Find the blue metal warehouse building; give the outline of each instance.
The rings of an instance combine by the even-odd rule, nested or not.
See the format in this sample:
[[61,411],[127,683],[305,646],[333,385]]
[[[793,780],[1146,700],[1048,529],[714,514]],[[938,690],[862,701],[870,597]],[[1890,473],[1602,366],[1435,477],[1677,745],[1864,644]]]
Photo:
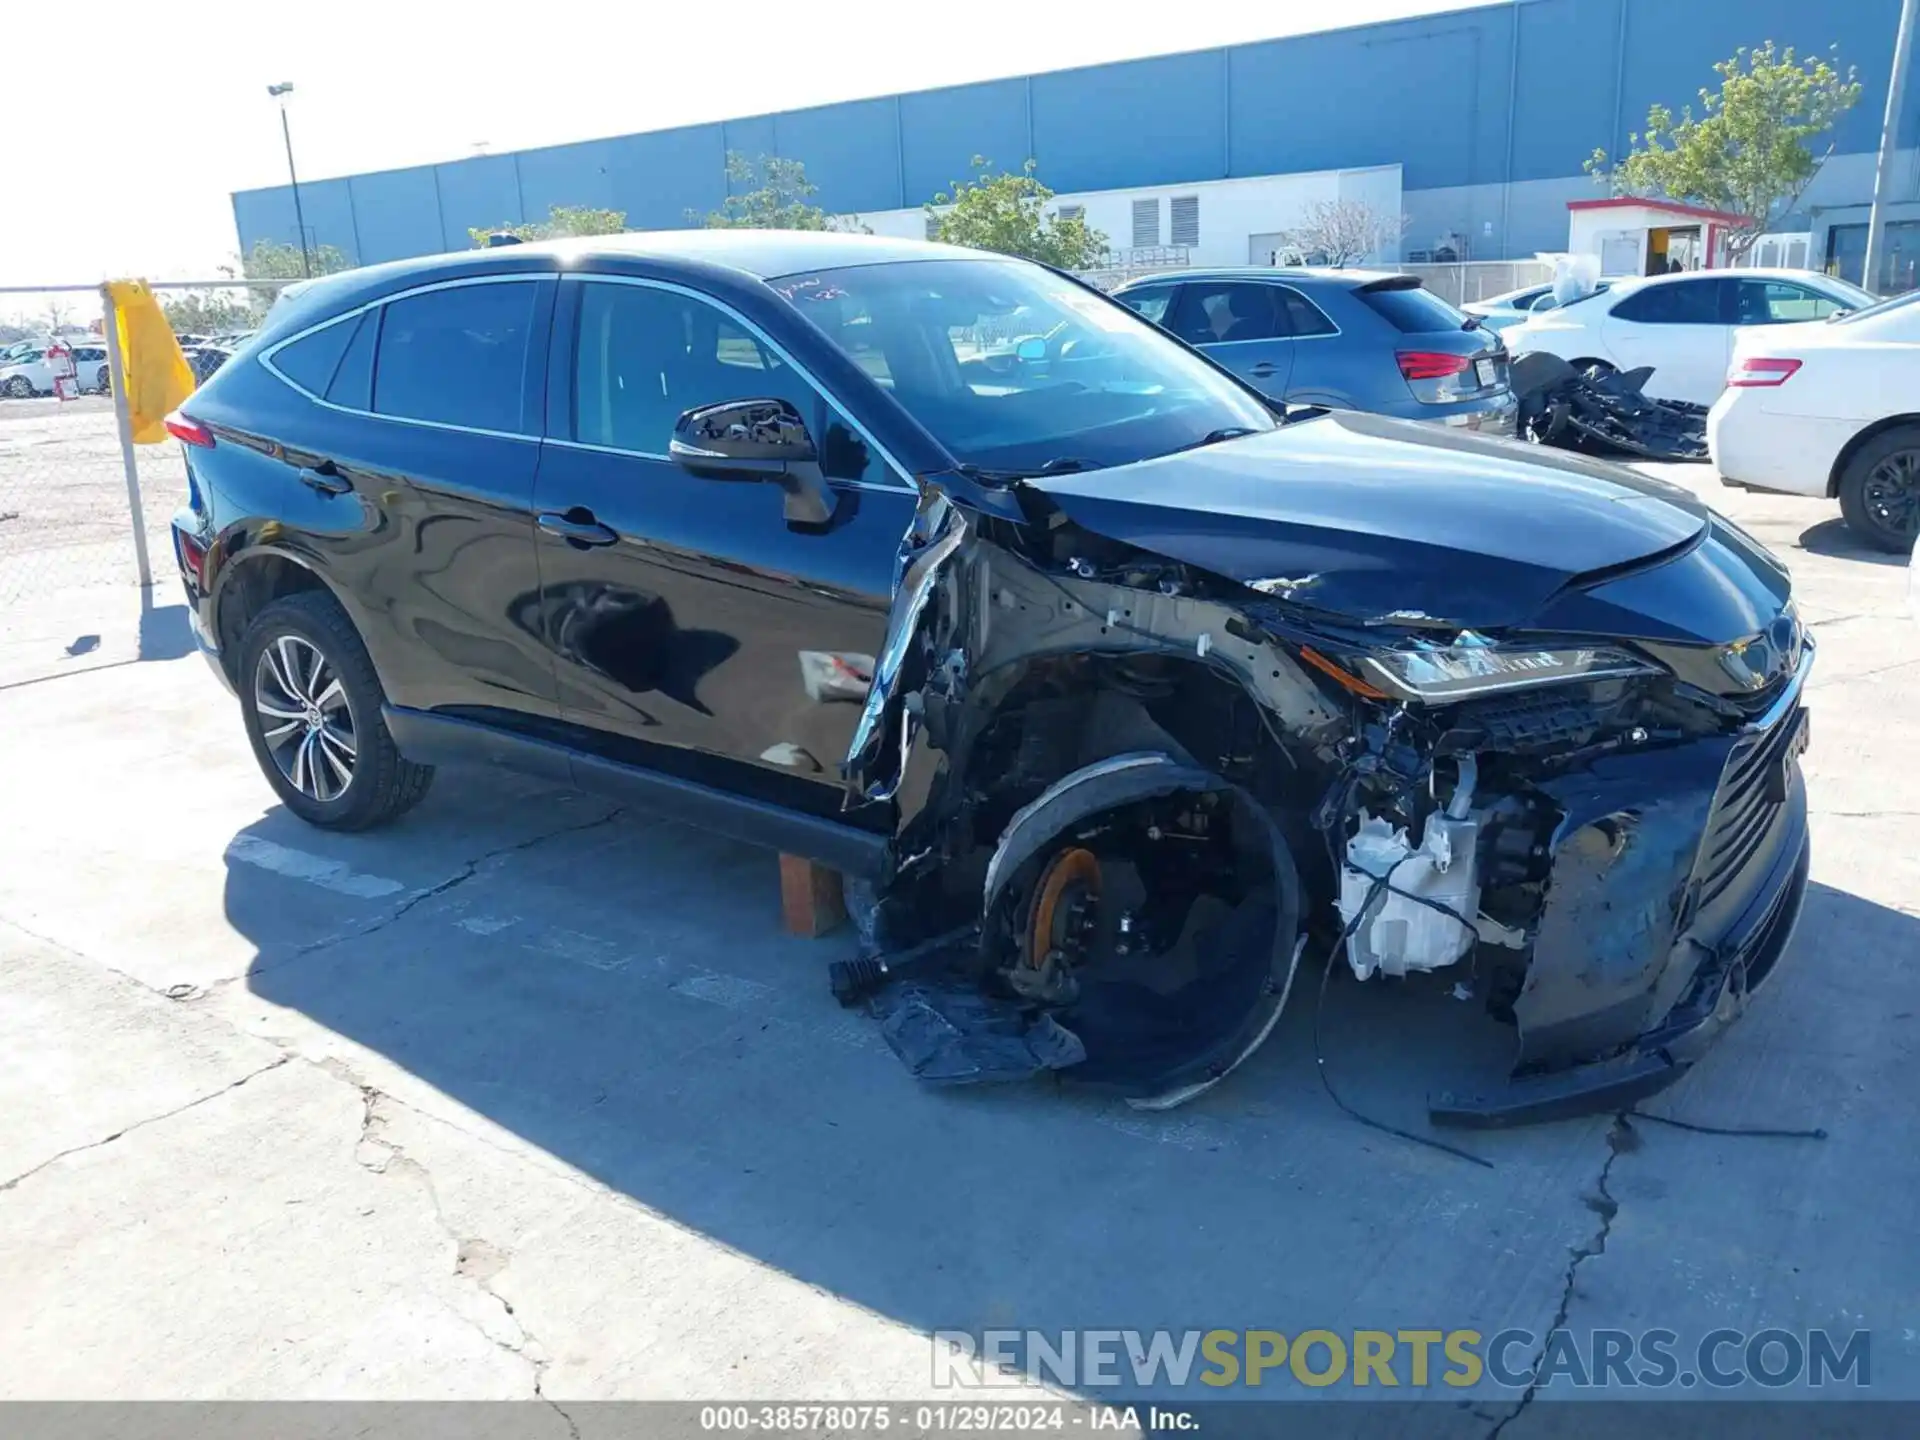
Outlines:
[[[1653,103],[1687,104],[1735,48],[1770,40],[1808,52],[1835,46],[1863,81],[1863,99],[1834,132],[1835,154],[1789,228],[1814,233],[1814,260],[1857,258],[1901,0],[1513,0],[1436,15],[1249,44],[1020,77],[301,184],[308,237],[366,263],[468,246],[468,229],[541,218],[556,204],[622,209],[634,228],[676,228],[722,203],[727,151],[800,159],[830,212],[868,214],[916,209],[984,154],[1009,167],[1031,156],[1048,184],[1065,195],[1397,165],[1411,248],[1448,235],[1473,259],[1519,257],[1567,245],[1566,201],[1598,194],[1581,166],[1596,146],[1619,154]],[[232,196],[241,244],[298,238],[290,189],[282,186]],[[1920,218],[1920,176],[1914,163],[1920,88],[1902,123],[1894,218]]]

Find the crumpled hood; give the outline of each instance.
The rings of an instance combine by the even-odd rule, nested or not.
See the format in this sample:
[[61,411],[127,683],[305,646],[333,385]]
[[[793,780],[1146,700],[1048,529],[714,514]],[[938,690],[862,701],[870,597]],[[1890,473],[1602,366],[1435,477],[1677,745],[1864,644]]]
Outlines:
[[[1586,618],[1564,593],[1575,580],[1601,581],[1652,557],[1685,553],[1701,539],[1712,513],[1688,492],[1616,465],[1429,425],[1351,412],[1338,412],[1267,433],[1120,467],[1027,480],[1087,530],[1238,580],[1270,594],[1363,622],[1427,621],[1476,630],[1538,627],[1551,607],[1555,628],[1627,635],[1636,629],[1615,605]],[[1681,639],[1664,622],[1648,632]]]

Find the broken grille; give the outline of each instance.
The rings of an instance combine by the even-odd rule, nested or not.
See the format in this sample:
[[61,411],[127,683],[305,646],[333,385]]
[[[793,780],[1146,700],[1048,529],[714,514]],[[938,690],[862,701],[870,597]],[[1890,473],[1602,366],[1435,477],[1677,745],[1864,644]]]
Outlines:
[[1713,813],[1696,868],[1702,905],[1722,894],[1766,839],[1786,800],[1788,767],[1798,751],[1805,713],[1797,707],[1768,730],[1740,741],[1730,756],[1717,794]]

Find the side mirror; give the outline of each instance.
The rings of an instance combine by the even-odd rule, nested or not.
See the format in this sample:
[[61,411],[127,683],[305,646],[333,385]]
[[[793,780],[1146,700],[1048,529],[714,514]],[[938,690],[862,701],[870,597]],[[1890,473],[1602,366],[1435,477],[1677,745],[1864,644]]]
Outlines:
[[778,483],[784,494],[784,517],[790,525],[804,529],[821,529],[832,522],[836,502],[819,465],[815,446],[798,411],[787,401],[772,398],[731,401],[690,409],[681,415],[669,444],[670,457],[694,476],[722,480],[770,480]]
[[749,399],[696,407],[681,414],[668,448],[672,459],[694,474],[709,478],[778,478],[790,464],[813,462],[817,458],[814,444],[799,413],[790,403],[779,399]]
[[1030,336],[1020,339],[1014,352],[1020,361],[1028,363],[1045,360],[1048,355],[1047,340],[1041,336]]

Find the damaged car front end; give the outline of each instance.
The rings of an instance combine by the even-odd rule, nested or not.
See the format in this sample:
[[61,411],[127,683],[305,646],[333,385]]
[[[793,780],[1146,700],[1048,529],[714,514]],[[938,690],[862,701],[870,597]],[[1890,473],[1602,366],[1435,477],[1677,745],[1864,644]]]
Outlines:
[[923,1079],[958,1082],[1057,1070],[1163,1108],[1217,1085],[1271,1033],[1313,943],[1362,980],[1444,970],[1515,1033],[1511,1070],[1498,1085],[1442,1085],[1428,1099],[1433,1123],[1495,1127],[1628,1104],[1679,1076],[1773,970],[1794,929],[1808,877],[1802,691],[1813,655],[1782,567],[1745,534],[1682,491],[1597,461],[1362,415],[1335,414],[1227,433],[1138,459],[998,472],[966,463],[919,475],[923,500],[902,549],[892,617],[846,766],[850,805],[890,805],[898,819],[872,956],[837,968],[845,1001],[872,998],[892,1046]]

